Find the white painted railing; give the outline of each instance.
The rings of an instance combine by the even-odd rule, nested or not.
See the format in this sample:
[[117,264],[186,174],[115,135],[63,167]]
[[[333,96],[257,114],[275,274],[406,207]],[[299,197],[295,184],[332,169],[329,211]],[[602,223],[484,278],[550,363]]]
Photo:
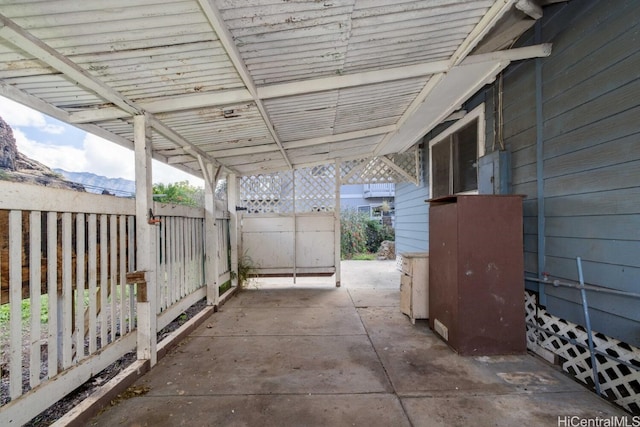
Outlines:
[[[20,425],[60,399],[106,367],[136,347],[136,285],[127,284],[127,273],[135,270],[135,200],[125,199],[0,181],[0,329],[2,375],[0,379],[0,424]],[[177,206],[154,204],[154,215],[159,221],[156,227],[156,271],[158,330],[162,329],[191,305],[207,295],[205,281],[205,229],[204,210]],[[218,283],[229,278],[228,247],[228,219],[219,218]],[[8,310],[8,322],[1,317]]]
[[217,256],[218,268],[218,277],[219,275],[218,283],[222,285],[231,280],[231,260],[230,237],[230,220],[227,212],[221,212],[220,216],[216,220],[216,226],[218,233],[218,252]]
[[158,221],[156,229],[156,260],[157,312],[158,316],[157,331],[161,330],[177,316],[194,303],[206,296],[204,269],[204,250],[205,246],[204,225],[204,209],[191,208],[183,206],[161,205],[156,204],[154,214]]
[[372,184],[364,184],[363,189],[363,195],[365,198],[370,197],[393,197],[395,194],[395,184],[391,183],[376,183]]

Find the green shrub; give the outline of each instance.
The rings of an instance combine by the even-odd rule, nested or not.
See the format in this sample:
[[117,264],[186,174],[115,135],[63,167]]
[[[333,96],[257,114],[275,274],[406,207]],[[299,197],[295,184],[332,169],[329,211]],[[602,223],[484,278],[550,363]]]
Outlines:
[[368,220],[366,223],[366,243],[367,251],[371,253],[377,252],[383,240],[389,240],[393,241],[395,237],[394,229],[387,225],[382,225],[376,220]]
[[161,183],[157,183],[153,185],[153,190],[154,198],[163,203],[168,203],[191,206],[194,207],[202,207],[204,199],[204,189],[190,185],[188,181],[181,181],[174,183],[167,184]]
[[387,240],[394,240],[394,230],[390,226],[382,225],[376,220],[370,219],[368,215],[351,210],[341,212],[341,255],[343,259],[353,259],[355,254],[372,253],[377,252],[382,241]]
[[367,239],[366,234],[366,223],[369,217],[364,214],[351,210],[341,211],[341,255],[343,259],[348,259],[352,258],[354,254],[362,253],[366,251],[366,243]]

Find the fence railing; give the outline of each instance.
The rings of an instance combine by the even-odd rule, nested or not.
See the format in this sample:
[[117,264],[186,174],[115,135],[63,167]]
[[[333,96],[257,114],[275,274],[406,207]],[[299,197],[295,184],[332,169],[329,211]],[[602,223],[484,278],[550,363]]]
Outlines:
[[221,212],[219,217],[216,220],[216,226],[218,233],[218,252],[217,256],[218,268],[218,277],[219,275],[218,283],[222,285],[231,280],[231,251],[230,220],[228,212]]
[[[0,424],[21,425],[136,347],[136,285],[127,284],[127,272],[136,271],[135,200],[125,199],[0,181],[0,367]],[[206,296],[205,271],[205,210],[156,204],[153,211],[160,220],[156,228],[156,271],[158,330],[162,329],[192,304]],[[228,239],[219,239],[218,270],[229,277]],[[221,218],[219,232],[228,235],[228,220]]]

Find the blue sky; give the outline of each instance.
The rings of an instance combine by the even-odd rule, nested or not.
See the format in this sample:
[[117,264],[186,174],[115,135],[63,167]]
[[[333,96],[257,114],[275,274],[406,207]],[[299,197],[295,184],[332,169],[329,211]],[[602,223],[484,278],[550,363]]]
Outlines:
[[[113,178],[134,179],[134,157],[132,151],[99,137],[52,118],[6,98],[0,97],[0,115],[12,128],[20,152],[52,168],[59,168],[73,172],[88,172]],[[153,181],[167,183],[187,180],[193,185],[202,187],[204,183],[201,179],[154,160],[153,165]]]

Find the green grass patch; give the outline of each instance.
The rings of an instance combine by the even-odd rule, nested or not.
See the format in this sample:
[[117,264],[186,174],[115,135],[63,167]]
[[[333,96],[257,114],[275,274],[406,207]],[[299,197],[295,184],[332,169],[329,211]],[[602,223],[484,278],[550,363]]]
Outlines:
[[377,255],[373,253],[358,253],[353,255],[351,259],[353,260],[366,261],[376,260],[377,259]]
[[[10,304],[6,304],[0,305],[0,328],[7,326],[10,320]],[[31,303],[30,299],[23,299],[21,302],[21,319],[24,323],[29,320],[31,316]],[[40,318],[42,323],[46,323],[48,320],[48,295],[41,295],[41,307]]]
[[219,286],[219,295],[222,295],[228,290],[232,287],[232,285],[231,281],[228,281]]

